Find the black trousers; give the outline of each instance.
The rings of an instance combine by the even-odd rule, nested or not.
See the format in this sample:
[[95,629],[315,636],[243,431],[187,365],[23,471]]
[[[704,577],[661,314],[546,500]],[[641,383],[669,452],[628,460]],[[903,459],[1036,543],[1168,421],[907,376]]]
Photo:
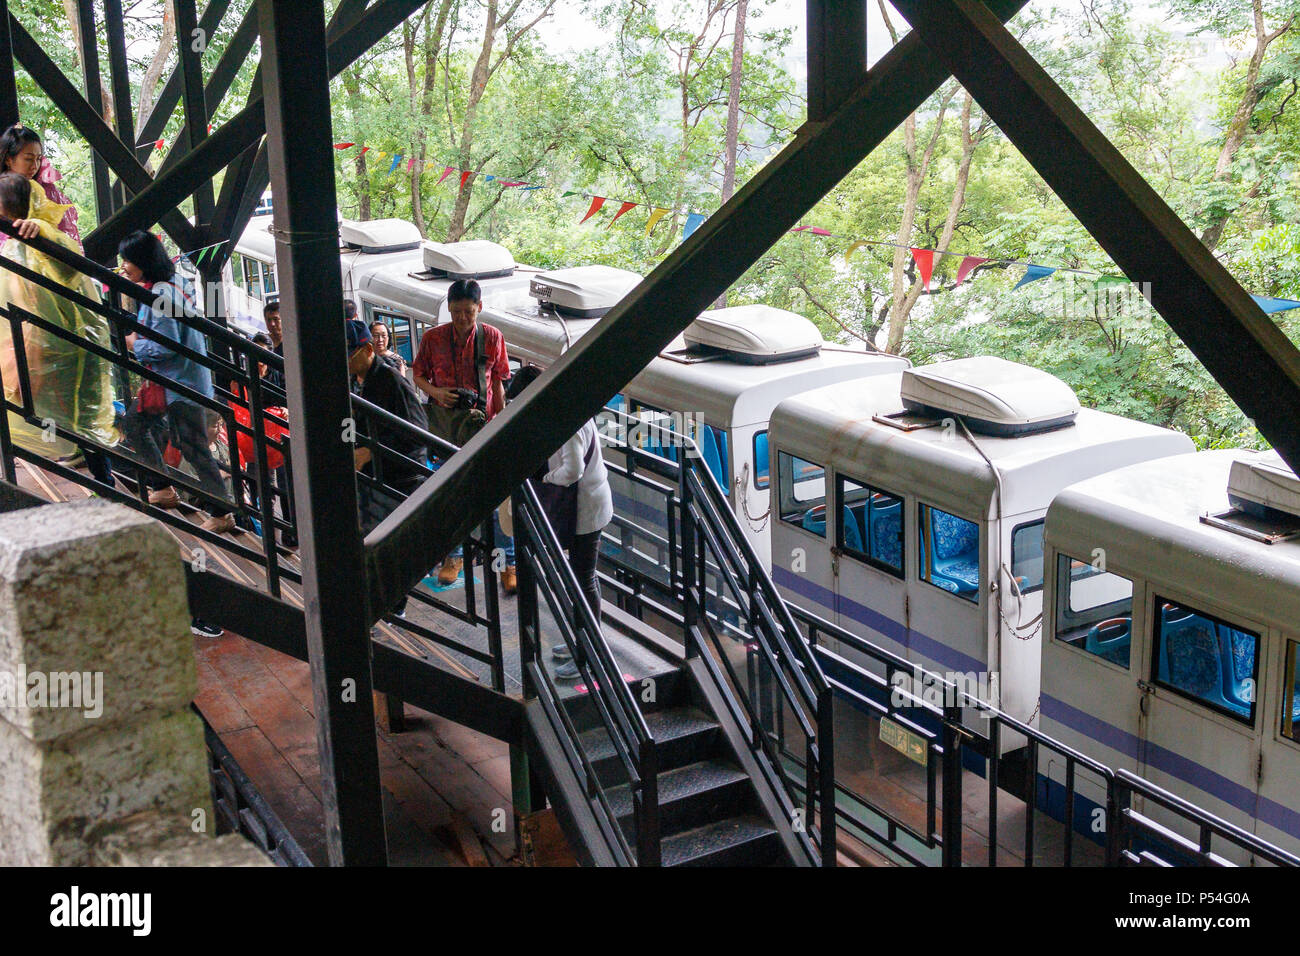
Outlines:
[[[229,514],[233,509],[226,503],[231,499],[220,467],[211,454],[208,435],[208,411],[190,401],[178,400],[168,404],[164,428],[162,416],[142,415],[132,409],[124,421],[124,429],[130,442],[145,464],[165,474],[168,468],[164,463],[162,450],[168,438],[196,471],[200,487],[218,501],[205,503],[204,510],[217,517]],[[166,480],[142,474],[141,481],[153,489],[166,487]]]
[[579,585],[599,624],[601,603],[599,582],[597,574],[597,563],[601,530],[588,534],[575,535],[573,546],[569,550],[569,561]]

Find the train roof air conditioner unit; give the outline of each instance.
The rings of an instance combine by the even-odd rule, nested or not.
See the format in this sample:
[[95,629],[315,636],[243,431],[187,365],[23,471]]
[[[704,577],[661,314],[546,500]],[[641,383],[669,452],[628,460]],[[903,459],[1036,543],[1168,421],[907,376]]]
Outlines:
[[984,356],[943,362],[902,372],[901,397],[907,411],[939,418],[950,416],[961,418],[972,431],[995,436],[1012,437],[1072,425],[1081,407],[1073,390],[1058,378],[1041,370],[991,356]]
[[746,364],[767,364],[794,360],[816,354],[825,342],[815,324],[804,317],[794,313],[760,304],[719,309],[702,313],[684,332],[684,340],[688,348]]
[[543,306],[548,306],[567,315],[582,318],[602,317],[643,279],[639,274],[625,270],[599,265],[593,265],[555,270],[540,274],[531,280],[529,294]]
[[340,239],[344,245],[367,254],[377,254],[411,250],[420,247],[421,237],[417,228],[412,224],[399,219],[382,219],[361,222],[345,220],[340,223]]
[[1233,461],[1230,469],[1227,491],[1230,505],[1258,517],[1271,517],[1270,512],[1279,512],[1300,517],[1300,480],[1275,450],[1244,455]]
[[516,265],[511,253],[502,246],[488,240],[466,240],[452,243],[423,242],[423,264],[432,273],[455,280],[466,279],[483,279],[513,275]]

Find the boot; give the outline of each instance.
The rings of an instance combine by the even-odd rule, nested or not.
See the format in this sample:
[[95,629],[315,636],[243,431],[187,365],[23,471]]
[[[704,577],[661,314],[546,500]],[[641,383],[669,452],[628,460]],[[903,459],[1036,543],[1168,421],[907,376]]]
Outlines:
[[452,558],[448,557],[442,564],[438,572],[437,579],[440,586],[448,586],[455,583],[459,577],[463,564],[463,558]]
[[514,596],[517,592],[517,578],[515,566],[507,566],[501,575],[500,579],[503,592],[508,596]]

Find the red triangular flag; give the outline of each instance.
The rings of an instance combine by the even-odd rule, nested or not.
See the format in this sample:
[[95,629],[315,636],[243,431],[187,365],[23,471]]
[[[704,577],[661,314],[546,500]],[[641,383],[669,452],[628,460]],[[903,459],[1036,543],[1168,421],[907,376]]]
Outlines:
[[955,286],[959,286],[970,274],[975,268],[989,260],[985,258],[967,255],[963,260],[959,268],[957,273]]
[[934,250],[913,248],[910,249],[922,280],[924,289],[928,291],[933,268]]
[[507,181],[497,183],[503,188],[511,188],[526,185],[526,181]]
[[584,223],[599,211],[605,201],[605,197],[593,197],[591,204],[586,214],[580,222],[580,224]]
[[364,155],[365,153],[371,149],[371,147],[367,146],[363,146],[360,155]]
[[831,234],[828,230],[818,227],[814,227],[809,230],[811,234],[815,235],[824,236],[830,236]]
[[454,167],[446,166],[439,179],[437,184],[441,184],[454,170]]
[[415,165],[417,161],[416,157],[412,157],[408,162],[408,172],[413,171]]
[[623,215],[632,209],[637,207],[638,203],[629,201],[624,201],[619,210],[609,224],[611,226]]
[[461,173],[460,184],[461,189],[464,189],[469,179],[474,175],[474,171],[470,170],[466,170]]
[[163,149],[165,144],[163,139],[158,139],[155,144],[157,149]]
[[337,150],[341,150],[349,148],[355,144],[351,142],[344,142],[340,143],[335,143],[333,147]]

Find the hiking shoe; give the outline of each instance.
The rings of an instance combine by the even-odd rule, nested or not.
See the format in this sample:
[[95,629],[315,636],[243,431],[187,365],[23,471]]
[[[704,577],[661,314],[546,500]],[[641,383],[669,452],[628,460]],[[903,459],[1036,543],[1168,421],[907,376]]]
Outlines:
[[554,671],[554,675],[557,679],[564,680],[574,680],[580,677],[580,672],[575,662],[570,659],[557,666]]
[[210,516],[204,520],[200,526],[201,530],[219,534],[228,533],[234,531],[237,526],[236,521],[233,515],[228,514],[221,516]]
[[463,558],[449,558],[444,561],[439,569],[437,577],[438,584],[442,586],[447,586],[455,583],[459,577],[463,566]]
[[148,504],[165,509],[170,509],[178,507],[180,503],[180,499],[179,495],[174,487],[168,486],[168,487],[148,492]]
[[194,618],[191,623],[191,628],[192,634],[199,637],[214,638],[220,638],[224,633],[224,629],[219,627]]
[[503,592],[508,596],[512,596],[516,594],[518,589],[517,581],[516,566],[507,566],[501,575],[500,580]]
[[572,651],[567,643],[562,642],[555,645],[552,649],[551,654],[552,660],[558,663],[561,662],[571,660],[573,656]]

